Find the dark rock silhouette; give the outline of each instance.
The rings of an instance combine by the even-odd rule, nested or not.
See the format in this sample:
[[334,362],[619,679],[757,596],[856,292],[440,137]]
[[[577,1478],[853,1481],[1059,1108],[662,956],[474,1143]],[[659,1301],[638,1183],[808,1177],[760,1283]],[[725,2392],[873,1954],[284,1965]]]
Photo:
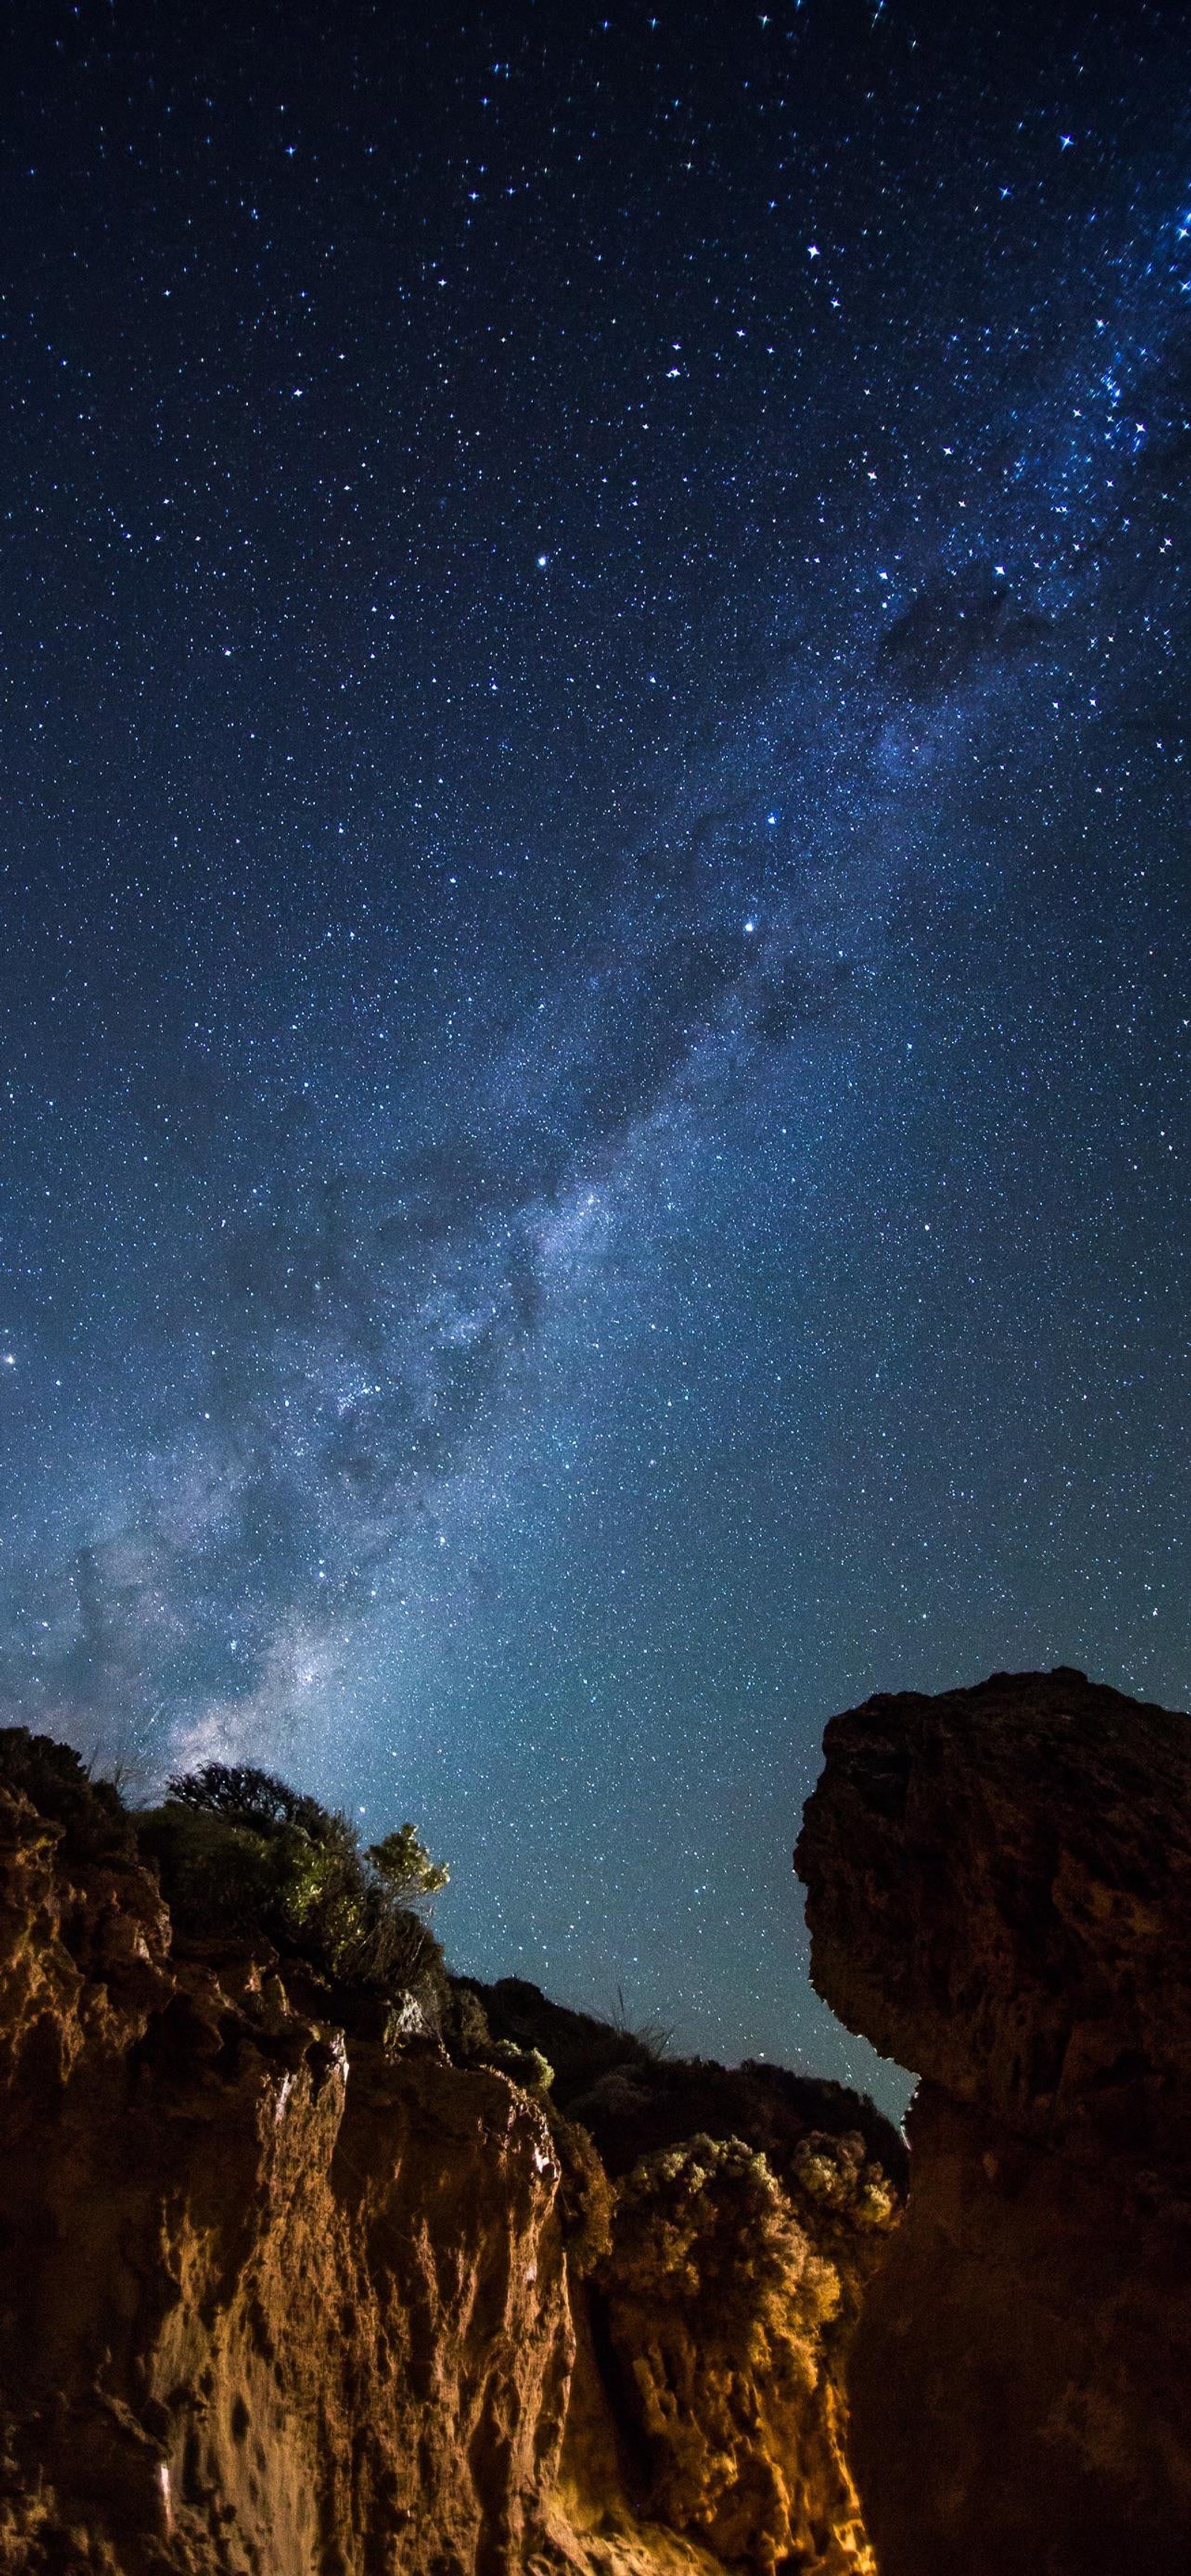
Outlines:
[[1135,1702],[1063,1668],[1049,1674],[1006,1675],[936,1698],[882,1694],[828,1725],[823,1775],[807,1806],[795,1864],[807,1887],[814,1983],[847,2024],[924,2078],[909,2115],[912,2179],[907,2218],[867,2299],[849,2367],[853,2461],[882,2576],[1149,2575],[1154,2568],[1191,2565],[1191,1719]]
[[528,1980],[508,1977],[493,1984],[456,1980],[480,1997],[492,2036],[541,2051],[553,2069],[552,2098],[590,2131],[610,2176],[623,2176],[640,2157],[677,2144],[702,2130],[720,2139],[736,2135],[766,2154],[776,2173],[788,2179],[792,2161],[808,2133],[861,2134],[867,2157],[879,2163],[903,2199],[908,2181],[908,2158],[902,2134],[873,2104],[841,2084],[754,2060],[730,2070],[713,2061],[670,2057],[664,2034],[643,2034],[552,2001]]

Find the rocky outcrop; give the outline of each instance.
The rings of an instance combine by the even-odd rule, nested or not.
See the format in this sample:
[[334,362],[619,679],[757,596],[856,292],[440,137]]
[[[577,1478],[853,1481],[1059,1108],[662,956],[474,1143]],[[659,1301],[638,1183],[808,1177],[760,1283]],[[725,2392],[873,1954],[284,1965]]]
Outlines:
[[[637,2512],[733,2566],[813,2570],[821,2576],[871,2576],[873,2563],[848,2462],[844,2364],[867,2283],[883,2261],[900,2212],[906,2165],[903,2142],[872,2105],[841,2088],[755,2062],[732,2071],[704,2062],[668,2061],[632,2035],[551,2003],[531,1985],[511,1979],[481,1991],[488,2023],[509,2044],[536,2049],[553,2064],[553,2099],[595,2142],[613,2186],[606,2235],[581,2302],[579,2354],[560,2470],[576,2521],[624,2533],[623,2497],[632,2496]],[[609,2434],[621,2464],[610,2478]]]
[[549,2006],[531,1987],[451,1988],[433,2030],[424,2014],[342,2009],[306,1968],[261,1941],[182,1937],[115,1792],[88,1784],[73,1754],[10,1731],[0,1753],[0,2567],[24,2576],[567,2576],[712,2576],[725,2562],[839,2575],[872,2567],[846,2462],[842,2364],[861,2294],[894,2229],[897,2141],[867,2104],[772,2071],[666,2066],[632,2036]]
[[872,2562],[845,2450],[845,2420],[839,2362],[855,2313],[866,2240],[880,2243],[893,2217],[892,2193],[864,2162],[860,2137],[806,2139],[793,2188],[783,2188],[764,2155],[741,2141],[698,2136],[637,2164],[616,2197],[610,2253],[596,2279],[625,2417],[639,2433],[645,2460],[644,2500],[654,2518],[701,2541],[730,2565],[814,2567],[824,2576],[871,2570]]
[[849,2366],[854,2464],[882,2576],[1087,2576],[1099,2567],[1130,2576],[1191,2564],[1191,1721],[1060,1671],[1009,1677],[938,1697],[880,1695],[827,1727],[824,1773],[807,1807],[795,1863],[806,1884],[814,1982],[848,2025],[923,2077],[909,2119],[913,2177],[907,2216],[867,2300]]
[[554,2210],[560,2172],[542,2110],[498,2074],[476,2069],[462,2081],[436,2046],[413,2042],[397,2059],[304,2016],[254,1960],[175,1960],[152,1878],[131,1859],[62,1862],[62,1834],[21,1797],[2,1797],[4,2071],[0,2206],[5,2250],[0,2355],[6,2458],[0,2513],[0,2563],[13,2570],[250,2571],[363,2570],[519,2566],[541,2527],[562,2430],[572,2351],[564,2252]]

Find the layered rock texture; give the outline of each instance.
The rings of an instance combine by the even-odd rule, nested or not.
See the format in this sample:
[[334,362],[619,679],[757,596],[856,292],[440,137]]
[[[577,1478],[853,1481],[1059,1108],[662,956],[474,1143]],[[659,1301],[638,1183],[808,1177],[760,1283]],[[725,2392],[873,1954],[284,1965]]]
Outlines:
[[1009,1676],[939,1697],[879,1696],[828,1726],[823,1776],[808,1805],[795,1862],[807,1886],[814,1982],[846,2023],[924,2078],[909,2116],[913,2179],[907,2216],[866,2302],[849,2369],[853,2460],[882,2576],[1146,2576],[1191,2565],[1191,1721],[1060,1671]]
[[698,2576],[727,2563],[835,2576],[873,2568],[847,2463],[843,2363],[865,2285],[889,2249],[899,2208],[900,2142],[867,2103],[772,2070],[668,2064],[631,2035],[549,2005],[532,1987],[448,1985],[387,2015],[330,1991],[266,1941],[182,1937],[116,1792],[91,1786],[64,1750],[14,1731],[0,1737],[0,2568],[34,2576],[552,2576]]
[[611,2186],[608,2238],[582,2301],[580,2363],[561,2459],[561,2482],[575,2525],[626,2531],[615,2493],[633,2498],[636,2511],[735,2566],[872,2574],[873,2564],[848,2463],[843,2368],[867,2283],[885,2259],[902,2204],[907,2169],[903,2142],[872,2106],[842,2088],[755,2064],[730,2071],[709,2063],[666,2062],[630,2036],[552,2005],[532,1987],[511,1979],[481,1991],[489,2024],[508,2043],[540,2046],[554,2065],[553,2098],[595,2143]]

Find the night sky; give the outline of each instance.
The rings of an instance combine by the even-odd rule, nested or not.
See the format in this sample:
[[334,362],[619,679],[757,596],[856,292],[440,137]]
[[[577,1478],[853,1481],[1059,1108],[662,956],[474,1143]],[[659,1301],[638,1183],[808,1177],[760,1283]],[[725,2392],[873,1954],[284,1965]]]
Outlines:
[[812,1996],[789,1854],[827,1716],[876,1688],[936,1688],[1060,1660],[1140,1695],[1187,1705],[1191,1457],[1187,1357],[1191,364],[1191,34],[1185,9],[882,5],[496,0],[487,8],[37,1],[7,12],[1,146],[4,1233],[0,1274],[0,1698],[150,1792],[172,1765],[222,1754],[265,1762],[382,1830],[410,1815],[454,1874],[437,1922],[457,1966],[519,1974],[728,2058],[759,2052],[904,2094]]

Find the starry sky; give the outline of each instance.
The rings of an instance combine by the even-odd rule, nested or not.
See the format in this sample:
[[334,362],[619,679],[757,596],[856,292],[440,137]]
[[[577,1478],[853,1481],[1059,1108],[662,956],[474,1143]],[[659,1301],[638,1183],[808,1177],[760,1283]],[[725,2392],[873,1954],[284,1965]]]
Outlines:
[[266,1762],[380,1830],[410,1814],[454,1873],[437,1920],[456,1965],[512,1972],[726,2058],[762,2052],[904,2098],[904,2087],[813,1998],[789,1853],[827,1716],[876,1688],[935,1688],[1058,1660],[1171,1705],[1187,1704],[1191,1429],[1187,1366],[1189,487],[1191,472],[1191,86],[1184,10],[709,0],[490,0],[487,6],[21,0],[8,14],[3,109],[0,959],[5,1101],[0,1308],[0,1700],[151,1792],[170,1767],[220,1754]]

